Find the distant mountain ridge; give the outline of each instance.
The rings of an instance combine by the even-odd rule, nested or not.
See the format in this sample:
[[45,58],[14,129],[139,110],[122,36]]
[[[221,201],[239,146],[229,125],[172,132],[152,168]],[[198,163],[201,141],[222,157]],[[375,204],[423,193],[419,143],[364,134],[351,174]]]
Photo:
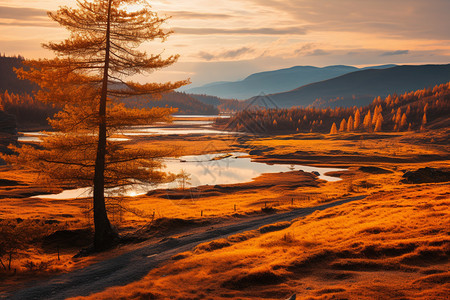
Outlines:
[[234,98],[243,100],[263,93],[268,94],[283,92],[308,84],[333,78],[356,71],[375,68],[390,68],[396,65],[392,65],[374,66],[360,69],[352,66],[340,65],[335,65],[321,68],[310,66],[297,66],[289,68],[271,71],[262,72],[253,74],[241,81],[231,82],[213,82],[200,87],[193,88],[186,90],[187,93],[196,94],[203,94],[230,99]]
[[318,107],[334,107],[341,106],[346,107],[367,105],[377,96],[383,97],[395,93],[400,94],[408,91],[432,87],[438,84],[447,83],[450,79],[450,64],[444,65],[398,66],[385,69],[366,69],[350,73],[331,79],[309,84],[286,92],[278,93],[260,97],[253,97],[246,102],[257,102],[263,98],[268,98],[279,107],[306,106],[312,105]]

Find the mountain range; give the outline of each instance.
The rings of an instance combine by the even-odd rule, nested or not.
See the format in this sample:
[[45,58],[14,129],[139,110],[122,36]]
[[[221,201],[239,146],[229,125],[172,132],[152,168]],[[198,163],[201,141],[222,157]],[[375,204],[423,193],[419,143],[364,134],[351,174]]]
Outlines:
[[390,65],[374,66],[360,69],[352,66],[338,65],[320,68],[311,66],[297,66],[290,68],[264,72],[253,74],[241,81],[231,82],[215,82],[199,87],[193,88],[186,90],[187,93],[196,94],[203,94],[230,99],[246,99],[263,94],[270,94],[282,92],[294,89],[308,84],[334,78],[346,74],[357,71],[369,69],[382,69],[394,67],[396,65]]
[[430,87],[450,81],[450,64],[444,65],[397,66],[385,69],[367,69],[349,73],[335,78],[305,85],[295,89],[286,92],[271,94],[264,96],[259,96],[251,98],[246,102],[257,104],[262,101],[279,107],[306,106],[312,105],[318,107],[335,107],[339,106],[346,107],[367,105],[377,96],[385,97],[390,94],[401,94],[408,91],[421,89]]
[[[358,68],[350,66],[332,66],[320,68],[308,66],[299,66],[287,69],[264,72],[251,75],[242,81],[232,83],[228,82],[214,83],[205,86],[211,89],[225,90],[229,87],[229,93],[233,93],[233,87],[240,89],[240,93],[252,96],[243,101],[233,100],[228,97],[224,99],[214,95],[207,95],[206,91],[197,91],[199,94],[187,93],[174,92],[163,95],[161,100],[146,104],[147,107],[160,106],[178,107],[181,114],[215,114],[221,111],[240,111],[250,106],[275,107],[288,108],[294,106],[336,107],[363,106],[371,102],[377,96],[385,97],[389,94],[400,94],[408,91],[421,89],[430,87],[450,81],[450,64],[446,65],[432,65],[406,66],[387,65]],[[0,92],[8,91],[19,94],[30,93],[38,87],[26,81],[17,79],[12,67],[22,67],[23,57],[1,57],[0,59]],[[263,92],[268,94],[261,95],[261,90],[254,92],[262,86],[267,87]]]

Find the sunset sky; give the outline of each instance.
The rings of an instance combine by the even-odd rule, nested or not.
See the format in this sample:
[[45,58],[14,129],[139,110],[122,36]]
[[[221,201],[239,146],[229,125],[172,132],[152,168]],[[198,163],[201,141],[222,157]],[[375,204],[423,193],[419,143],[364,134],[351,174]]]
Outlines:
[[[165,50],[166,55],[177,53],[181,54],[180,61],[176,65],[142,79],[158,81],[182,79],[190,76],[193,86],[219,80],[239,80],[254,72],[276,69],[298,65],[322,66],[340,64],[360,66],[392,63],[403,64],[450,63],[450,20],[448,16],[450,1],[446,0],[369,0],[229,0],[225,1],[195,0],[186,1],[161,0],[149,2],[160,15],[174,16],[167,24],[167,28],[172,28],[175,32],[165,44],[153,43],[144,46],[149,53]],[[73,5],[75,0],[0,0],[0,52],[10,55],[20,54],[28,58],[48,57],[53,55],[39,46],[43,42],[60,40],[67,36],[66,31],[47,19],[46,10],[55,10],[62,5]]]

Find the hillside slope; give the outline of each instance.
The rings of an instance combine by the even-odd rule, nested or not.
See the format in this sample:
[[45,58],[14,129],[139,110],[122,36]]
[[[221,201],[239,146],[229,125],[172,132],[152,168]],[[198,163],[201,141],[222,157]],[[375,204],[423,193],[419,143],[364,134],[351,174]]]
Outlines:
[[[335,78],[303,86],[299,88],[286,92],[261,97],[268,98],[279,107],[306,106],[312,105],[318,107],[333,107],[342,106],[346,107],[367,105],[377,96],[383,97],[395,93],[400,94],[408,91],[420,89],[448,82],[450,78],[450,64],[446,65],[399,66],[386,69],[371,69],[354,72]],[[259,98],[255,97],[248,100],[253,102]]]
[[15,68],[19,68],[23,66],[22,61],[23,63],[24,58],[20,56],[16,57],[12,57],[0,56],[0,93],[7,91],[11,93],[19,94],[26,93],[30,94],[33,90],[37,89],[37,85],[32,84],[28,81],[23,80],[19,80],[13,70]]
[[358,70],[357,68],[348,66],[332,66],[320,68],[309,66],[298,66],[290,68],[253,74],[241,81],[231,82],[223,82],[213,83],[200,87],[187,90],[188,93],[201,94],[206,94],[226,98],[246,99],[250,97],[259,95],[262,93],[276,93],[289,90],[307,84],[332,78]]

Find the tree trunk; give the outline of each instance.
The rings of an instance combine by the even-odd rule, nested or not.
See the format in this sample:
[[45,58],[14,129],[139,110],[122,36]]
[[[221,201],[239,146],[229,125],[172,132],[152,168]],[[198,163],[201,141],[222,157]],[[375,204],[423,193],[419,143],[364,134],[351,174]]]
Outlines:
[[104,178],[107,135],[106,128],[106,108],[108,85],[108,76],[110,56],[110,30],[111,8],[112,0],[108,0],[108,18],[106,36],[105,57],[105,61],[103,79],[99,109],[99,121],[98,142],[97,155],[95,165],[94,190],[93,197],[95,234],[94,239],[94,249],[100,251],[106,249],[113,244],[118,235],[113,229],[108,218],[105,203],[105,198],[104,194],[105,188]]
[[0,257],[0,262],[6,272],[7,269],[3,262],[1,258]]

